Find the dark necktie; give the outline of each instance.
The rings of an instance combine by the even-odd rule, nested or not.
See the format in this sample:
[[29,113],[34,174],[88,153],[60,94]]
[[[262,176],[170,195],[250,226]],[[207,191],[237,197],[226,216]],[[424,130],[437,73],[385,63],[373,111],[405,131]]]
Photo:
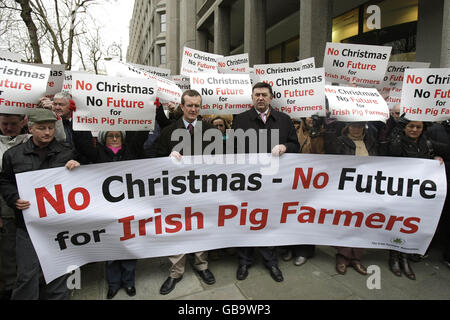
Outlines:
[[188,129],[190,134],[194,133],[193,132],[194,126],[190,123],[189,122]]

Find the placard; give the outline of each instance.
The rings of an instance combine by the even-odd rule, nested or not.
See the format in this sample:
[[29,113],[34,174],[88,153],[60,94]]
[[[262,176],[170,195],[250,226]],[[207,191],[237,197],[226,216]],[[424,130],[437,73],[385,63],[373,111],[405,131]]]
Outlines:
[[384,46],[378,46],[355,44],[348,44],[327,42],[325,51],[324,64],[326,81],[330,83],[353,84],[359,87],[381,87],[387,68],[392,47]]
[[222,55],[218,55],[196,50],[184,46],[183,53],[181,69],[181,75],[188,76],[195,73],[218,73],[218,59],[223,57]]
[[405,113],[406,118],[410,120],[423,121],[442,121],[450,119],[450,68],[432,68],[428,69],[409,69],[405,70],[401,99],[401,113]]
[[26,114],[30,108],[38,107],[40,98],[44,96],[46,92],[50,70],[50,69],[27,64],[18,63],[6,61],[0,61],[0,113],[19,114]]
[[389,109],[392,109],[395,105],[400,103],[404,74],[405,70],[409,68],[429,68],[430,63],[416,62],[398,61],[393,62],[389,62],[388,65],[387,71],[383,80],[382,86],[379,91],[381,95],[386,97],[385,99],[388,105]]
[[224,57],[218,59],[218,72],[224,74],[245,73],[249,73],[249,61],[248,52],[243,54],[236,55]]
[[247,110],[253,106],[251,97],[252,95],[252,90],[250,78],[248,74],[225,74],[203,73],[198,73],[190,75],[190,83],[191,89],[197,90],[202,96],[202,104],[201,114],[237,114]]
[[271,85],[274,93],[274,97],[270,105],[277,110],[283,112],[294,118],[309,117],[313,115],[326,117],[326,110],[324,90],[325,83],[324,68],[308,69],[301,71],[270,75],[266,75],[264,81]]
[[379,121],[386,122],[390,115],[388,107],[385,101],[376,89],[372,88],[347,87],[339,86],[325,86],[325,94],[328,100],[329,104],[330,117],[335,118],[340,121]]
[[154,126],[156,111],[155,103],[157,86],[156,81],[151,79],[142,79],[111,77],[94,75],[80,74],[72,74],[72,95],[77,108],[72,117],[73,127],[74,130],[105,131],[127,131],[153,130]]

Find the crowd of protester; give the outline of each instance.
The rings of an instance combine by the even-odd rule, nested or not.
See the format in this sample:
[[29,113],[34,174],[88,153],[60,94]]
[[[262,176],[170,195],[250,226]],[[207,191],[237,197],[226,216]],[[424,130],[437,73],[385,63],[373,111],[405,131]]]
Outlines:
[[[252,90],[253,108],[233,117],[219,116],[202,118],[199,114],[202,100],[200,94],[192,89],[184,92],[180,106],[169,105],[169,113],[164,112],[163,107],[157,102],[156,123],[153,132],[144,131],[134,132],[108,131],[100,132],[95,139],[90,131],[73,131],[71,121],[71,114],[76,108],[69,94],[61,93],[51,98],[42,98],[40,106],[27,115],[0,114],[0,149],[2,156],[0,179],[0,193],[2,240],[1,252],[3,288],[3,299],[68,299],[68,290],[63,276],[44,286],[38,260],[25,226],[21,211],[29,207],[29,202],[19,198],[14,173],[64,166],[71,170],[87,164],[169,156],[181,159],[182,153],[173,148],[180,141],[173,141],[171,135],[175,129],[186,128],[194,136],[203,132],[197,130],[196,124],[202,122],[201,130],[216,128],[221,131],[224,143],[229,139],[228,130],[238,129],[251,130],[267,129],[280,131],[280,140],[276,145],[269,142],[267,148],[261,147],[257,152],[282,155],[286,153],[338,154],[357,156],[385,156],[433,159],[445,165],[448,179],[450,158],[450,122],[430,123],[409,120],[401,114],[399,104],[392,109],[390,118],[385,122],[341,122],[331,118],[314,116],[310,118],[292,119],[286,114],[277,111],[270,106],[273,97],[272,88],[265,83],[257,83]],[[226,252],[237,256],[238,265],[235,277],[242,282],[248,275],[249,269],[254,262],[255,249],[261,254],[265,266],[274,280],[280,282],[284,280],[282,272],[278,266],[278,254],[285,261],[293,260],[295,266],[301,266],[314,257],[315,245],[298,245],[282,247],[227,248]],[[112,299],[120,288],[124,288],[129,296],[136,295],[135,272],[137,260],[106,261],[107,298]],[[345,274],[349,265],[362,275],[368,275],[364,262],[364,248],[336,247],[335,269],[340,274]],[[419,262],[427,256],[410,255],[392,250],[386,250],[386,262],[393,273],[398,276],[404,275],[411,280],[417,279],[410,262]],[[168,277],[161,287],[160,294],[169,294],[182,278],[187,255],[182,254],[169,257],[171,264]],[[450,268],[450,200],[448,194],[436,234],[442,235],[443,259]],[[208,252],[196,252],[194,256],[194,266],[202,281],[209,285],[215,283],[215,278],[208,266]],[[211,259],[221,250],[209,251]]]

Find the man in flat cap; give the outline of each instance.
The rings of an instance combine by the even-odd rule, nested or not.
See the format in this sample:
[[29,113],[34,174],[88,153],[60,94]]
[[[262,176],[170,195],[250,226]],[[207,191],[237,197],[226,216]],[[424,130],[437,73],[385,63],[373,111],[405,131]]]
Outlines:
[[58,278],[46,285],[42,278],[42,272],[37,255],[32,244],[23,219],[22,210],[30,208],[30,202],[20,198],[17,187],[15,175],[19,173],[31,171],[65,166],[70,170],[80,165],[77,161],[73,160],[75,155],[72,148],[66,144],[55,140],[55,125],[57,118],[51,110],[39,108],[29,110],[28,117],[28,127],[32,136],[27,142],[11,148],[4,153],[0,175],[0,191],[7,203],[15,212],[17,220],[16,246],[17,264],[17,276],[16,285],[12,293],[11,299],[16,300],[61,299],[68,299],[68,289],[66,283],[67,275]]

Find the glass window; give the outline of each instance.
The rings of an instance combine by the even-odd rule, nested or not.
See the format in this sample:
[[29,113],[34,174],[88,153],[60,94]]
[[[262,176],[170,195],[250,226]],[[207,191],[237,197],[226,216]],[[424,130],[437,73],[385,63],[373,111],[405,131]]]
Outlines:
[[160,64],[166,64],[166,47],[165,45],[161,45],[160,48]]
[[358,34],[358,22],[359,8],[356,8],[347,12],[333,19],[332,24],[332,42],[341,42],[341,40],[354,36]]
[[167,14],[164,13],[160,14],[160,32],[166,32],[166,15]]

